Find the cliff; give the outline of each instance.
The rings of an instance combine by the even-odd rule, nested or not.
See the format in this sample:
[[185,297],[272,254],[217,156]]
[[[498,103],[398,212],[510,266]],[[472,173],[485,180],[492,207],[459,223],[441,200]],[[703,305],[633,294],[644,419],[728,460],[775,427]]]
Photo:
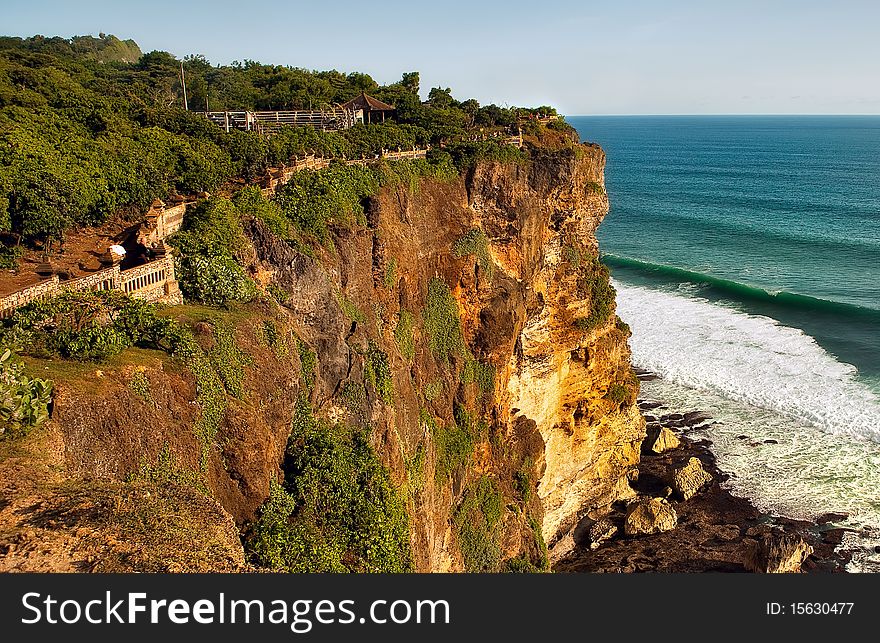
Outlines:
[[168,312],[194,328],[197,341],[237,385],[223,400],[207,395],[198,374],[163,353],[130,349],[101,367],[32,360],[30,366],[52,371],[57,391],[51,423],[8,451],[0,464],[7,502],[0,509],[2,569],[177,570],[243,569],[246,556],[237,533],[248,534],[273,481],[293,474],[286,443],[304,401],[318,418],[361,428],[406,504],[413,566],[418,571],[540,569],[566,551],[567,536],[583,515],[598,516],[614,501],[632,494],[626,478],[636,464],[645,425],[635,404],[638,385],[630,370],[626,328],[613,314],[613,298],[593,234],[609,208],[604,189],[604,152],[596,145],[533,147],[528,163],[482,161],[458,178],[423,180],[385,189],[365,203],[365,224],[333,229],[330,243],[305,253],[278,239],[257,218],[244,223],[248,244],[238,259],[268,294],[261,302],[227,311],[182,305]]

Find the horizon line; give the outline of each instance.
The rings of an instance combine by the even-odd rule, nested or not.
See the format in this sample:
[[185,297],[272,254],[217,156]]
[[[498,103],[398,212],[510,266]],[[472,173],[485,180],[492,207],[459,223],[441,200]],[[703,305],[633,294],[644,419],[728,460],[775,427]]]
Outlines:
[[764,113],[741,112],[739,113],[720,113],[599,113],[563,114],[564,117],[626,117],[641,116],[660,117],[679,116],[683,117],[706,116],[721,116],[744,117],[759,116],[766,117],[819,116],[850,117],[854,116],[861,117],[876,117],[880,116],[880,112],[870,113],[810,113],[806,112],[802,113],[782,113],[778,112]]

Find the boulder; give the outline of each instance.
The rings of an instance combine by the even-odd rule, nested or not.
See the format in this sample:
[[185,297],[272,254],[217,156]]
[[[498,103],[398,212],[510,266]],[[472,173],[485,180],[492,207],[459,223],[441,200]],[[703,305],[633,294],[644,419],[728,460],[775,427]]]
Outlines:
[[668,478],[670,486],[683,500],[688,500],[698,493],[702,487],[712,481],[712,477],[709,473],[705,471],[699,459],[695,457],[691,457],[686,463],[674,466],[670,469]]
[[591,525],[588,532],[589,544],[589,548],[592,550],[599,548],[603,543],[611,539],[617,533],[618,529],[614,523],[607,519],[601,519]]
[[660,454],[679,447],[681,442],[676,435],[668,428],[659,426],[653,427],[647,430],[647,434],[642,444],[644,453],[651,453]]
[[665,498],[643,498],[628,506],[624,526],[625,535],[653,534],[669,531],[676,527],[678,517],[672,505]]
[[685,424],[689,426],[693,426],[704,422],[713,418],[707,413],[700,411],[693,411],[684,414],[683,419]]
[[802,537],[796,534],[790,534],[778,529],[772,529],[758,536],[750,545],[745,554],[744,565],[747,570],[754,573],[800,573],[803,562],[813,553],[813,548],[804,541]]

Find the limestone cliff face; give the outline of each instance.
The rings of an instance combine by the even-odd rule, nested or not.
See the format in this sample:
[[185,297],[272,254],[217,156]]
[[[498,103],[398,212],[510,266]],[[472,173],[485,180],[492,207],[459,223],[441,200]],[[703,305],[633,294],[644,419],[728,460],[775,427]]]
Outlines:
[[644,435],[644,424],[631,396],[623,406],[605,399],[611,385],[628,379],[630,367],[626,333],[619,328],[613,315],[588,333],[579,329],[574,320],[589,315],[592,301],[579,284],[584,272],[572,264],[590,262],[599,252],[594,232],[609,209],[604,187],[604,152],[596,146],[588,146],[571,155],[558,152],[537,158],[526,183],[509,182],[486,168],[473,177],[477,189],[472,204],[475,212],[503,217],[503,213],[524,209],[529,215],[522,219],[515,239],[507,239],[495,225],[498,261],[518,283],[526,310],[518,325],[514,350],[506,356],[504,390],[499,393],[498,405],[511,430],[523,423],[534,423],[544,445],[539,457],[538,495],[543,509],[543,538],[552,547],[586,512],[599,512],[615,500],[632,495],[626,475],[638,462],[638,446]]
[[[414,564],[419,571],[501,570],[505,561],[519,560],[539,567],[548,560],[544,543],[558,550],[579,518],[630,494],[626,475],[636,464],[645,426],[636,407],[625,328],[615,318],[594,234],[609,207],[604,188],[604,152],[596,145],[531,150],[529,163],[481,162],[463,177],[386,189],[365,204],[367,225],[332,230],[332,244],[308,257],[275,237],[257,219],[244,224],[250,247],[240,258],[257,282],[277,294],[281,306],[262,304],[215,320],[206,311],[189,311],[207,351],[217,344],[219,328],[230,327],[242,350],[249,355],[241,396],[228,402],[216,440],[205,449],[191,431],[198,409],[196,385],[191,375],[170,359],[157,357],[147,366],[109,365],[93,385],[60,383],[52,425],[69,478],[123,481],[168,451],[181,469],[200,472],[210,494],[243,530],[268,494],[269,480],[282,475],[285,442],[297,397],[305,394],[318,414],[370,428],[372,445],[408,499]],[[488,480],[503,500],[500,518],[483,535],[492,546],[474,545],[462,508]],[[462,341],[444,354],[438,351],[431,330],[432,300],[447,291],[457,311]],[[376,349],[388,356],[394,399],[376,393],[366,355]],[[270,319],[290,341],[286,351],[269,348],[260,330]],[[456,427],[467,433],[467,453],[450,454],[448,434]],[[147,400],[131,392],[135,369],[146,376],[154,392]],[[315,353],[315,366],[302,365],[297,341]],[[305,368],[314,385],[303,386]]]

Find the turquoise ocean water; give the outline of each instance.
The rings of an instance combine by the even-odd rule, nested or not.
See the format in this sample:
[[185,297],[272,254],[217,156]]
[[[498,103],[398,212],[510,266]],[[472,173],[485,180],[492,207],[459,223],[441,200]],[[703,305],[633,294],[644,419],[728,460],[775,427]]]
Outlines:
[[664,375],[663,380],[643,385],[643,396],[665,399],[672,407],[710,409],[720,423],[705,429],[723,468],[732,474],[730,485],[768,511],[803,518],[832,510],[851,514],[845,525],[858,531],[845,545],[856,550],[852,570],[879,570],[880,557],[873,550],[880,537],[880,117],[567,117],[585,140],[600,143],[607,152],[606,182],[612,210],[598,231],[599,244],[618,291],[618,313],[632,328],[633,362]]

